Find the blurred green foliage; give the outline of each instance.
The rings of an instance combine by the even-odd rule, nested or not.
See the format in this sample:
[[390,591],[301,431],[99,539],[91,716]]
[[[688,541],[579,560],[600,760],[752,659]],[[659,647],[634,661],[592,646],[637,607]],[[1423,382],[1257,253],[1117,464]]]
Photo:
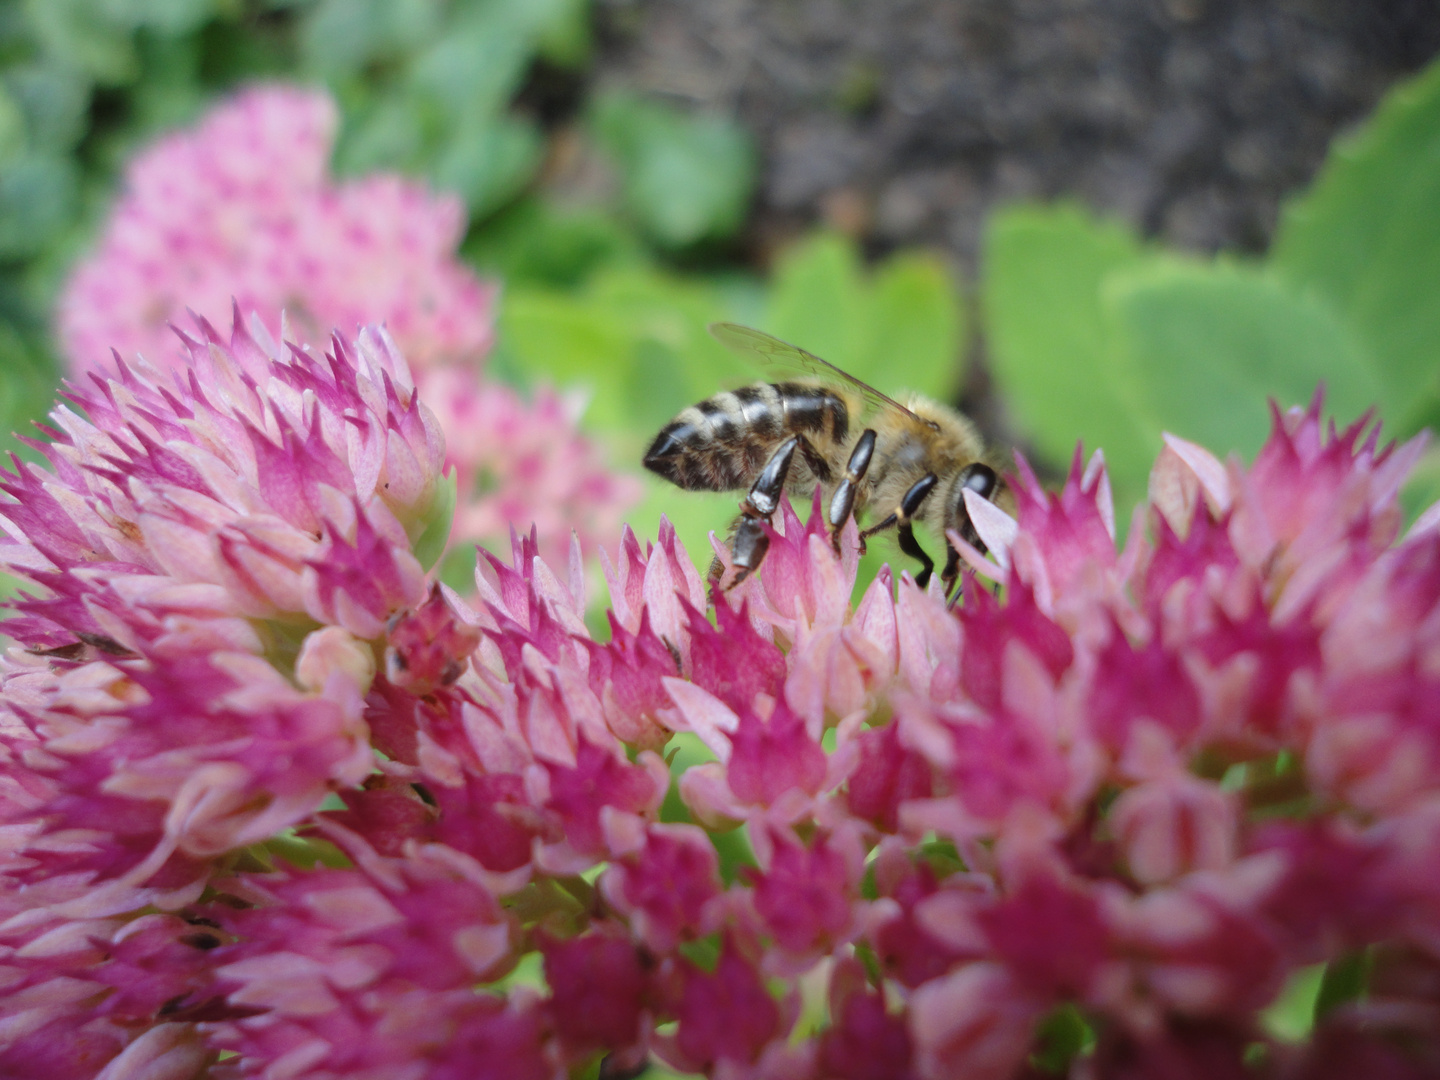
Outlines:
[[1363,130],[1338,144],[1312,190],[1285,208],[1269,263],[1283,279],[1329,306],[1356,337],[1380,383],[1379,403],[1386,418],[1401,432],[1410,432],[1435,419],[1440,407],[1440,199],[1440,66],[1438,62],[1417,78],[1391,92]]
[[523,198],[493,217],[482,229],[472,231],[462,253],[471,262],[504,282],[549,285],[563,290],[577,286],[600,267],[644,262],[644,246],[632,229],[602,208],[586,207],[560,208],[550,200],[532,196]]
[[[1285,405],[1307,401],[1323,381],[1327,411],[1343,424],[1376,405],[1390,435],[1405,437],[1440,419],[1440,207],[1440,69],[1439,63],[1390,94],[1365,128],[1336,146],[1313,187],[1287,205],[1269,258],[1196,260],[1143,243],[1122,227],[1099,221],[1075,206],[1019,207],[997,215],[990,227],[985,259],[984,306],[993,367],[1001,393],[1024,435],[1052,464],[1064,463],[1078,441],[1104,448],[1122,507],[1139,501],[1163,430],[1195,440],[1218,452],[1255,453],[1269,429],[1268,396]],[[1427,462],[1411,499],[1420,502],[1437,469]]]
[[747,132],[732,120],[716,117],[690,117],[661,103],[619,90],[598,95],[591,108],[593,131],[622,170],[625,207],[647,237],[664,249],[676,249],[731,235],[744,220],[754,176],[754,154]]
[[300,71],[325,79],[340,100],[347,120],[336,154],[337,169],[344,174],[399,168],[463,195],[474,217],[481,218],[513,198],[532,178],[543,154],[543,137],[536,121],[509,108],[537,59],[570,66],[583,62],[589,49],[584,0],[478,0],[448,4],[435,0],[320,0],[308,10],[298,29]]
[[1282,1042],[1295,1043],[1307,1038],[1314,1027],[1317,1003],[1326,974],[1326,964],[1316,964],[1294,971],[1278,996],[1261,1015],[1261,1022],[1266,1033]]

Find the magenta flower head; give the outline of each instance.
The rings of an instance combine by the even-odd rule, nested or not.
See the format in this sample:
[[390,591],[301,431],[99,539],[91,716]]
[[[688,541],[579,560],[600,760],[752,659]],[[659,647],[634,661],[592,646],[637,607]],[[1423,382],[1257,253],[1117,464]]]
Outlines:
[[[237,321],[227,340],[201,319],[197,337],[185,337],[191,366],[169,374],[116,359],[116,375],[73,386],[39,449],[45,465],[16,462],[0,483],[7,540],[0,557],[22,584],[5,630],[17,643],[4,668],[5,886],[1,902],[7,945],[19,959],[6,1010],[22,1009],[13,1023],[46,1045],[65,1036],[52,1027],[88,1018],[122,965],[93,966],[123,940],[139,965],[168,969],[176,949],[189,962],[220,939],[183,949],[186,930],[136,937],[128,920],[146,908],[183,913],[241,853],[312,817],[333,790],[362,782],[376,764],[364,717],[379,642],[396,612],[418,605],[427,595],[421,555],[448,526],[443,438],[416,396],[407,367],[384,330],[365,329],[353,347],[335,337],[328,355],[277,345]],[[133,1016],[98,1024],[97,1047],[124,1048]],[[156,973],[184,985],[203,979],[178,969]]]
[[457,364],[431,368],[421,376],[421,390],[446,434],[448,463],[455,468],[460,499],[453,527],[453,538],[472,541],[506,536],[512,524],[535,527],[546,560],[560,566],[567,559],[570,533],[577,533],[586,554],[594,555],[602,540],[611,544],[619,536],[624,513],[638,502],[643,491],[639,479],[607,468],[600,448],[579,430],[584,400],[541,387],[528,402],[510,386],[477,377],[474,370]]
[[438,196],[395,175],[377,174],[339,184],[329,177],[329,162],[340,117],[324,91],[276,84],[251,87],[212,110],[196,128],[167,135],[137,156],[125,172],[125,189],[94,252],[77,267],[63,290],[56,317],[62,349],[73,370],[105,365],[113,348],[128,357],[138,353],[155,365],[183,365],[185,358],[168,326],[190,309],[218,324],[228,318],[232,301],[273,321],[283,309],[301,340],[322,341],[333,326],[352,334],[362,323],[383,322],[416,368],[483,357],[491,342],[494,287],[483,284],[453,256],[466,224],[463,204],[453,195]]
[[552,565],[533,534],[513,533],[508,559],[483,552],[470,600],[425,576],[447,503],[435,428],[385,334],[280,354],[256,329],[222,338],[202,322],[187,369],[166,376],[123,363],[58,409],[44,466],[19,465],[5,481],[6,565],[27,584],[13,604],[0,736],[0,1075],[39,1078],[536,1078],[639,1075],[650,1060],[724,1080],[1024,1080],[1035,1077],[1427,1077],[1440,1064],[1440,643],[1440,511],[1402,538],[1396,491],[1422,445],[1382,446],[1367,423],[1338,433],[1312,409],[1282,414],[1254,467],[1172,438],[1152,474],[1152,501],[1120,548],[1102,458],[1080,458],[1058,493],[1019,467],[1015,517],[977,504],[971,514],[987,552],[964,543],[972,569],[954,600],[886,571],[855,599],[856,533],[833,551],[817,513],[779,515],[762,572],[710,608],[701,575],[667,523],[651,545],[627,533],[606,563],[609,639],[591,636],[579,542]]
[[60,345],[71,371],[108,370],[112,354],[144,357],[151,365],[184,367],[189,358],[170,325],[186,325],[191,311],[221,326],[234,308],[258,314],[273,332],[283,315],[298,340],[320,342],[336,327],[349,336],[366,323],[381,323],[404,354],[446,434],[461,501],[454,522],[455,541],[503,541],[511,524],[538,526],[550,559],[563,562],[572,530],[588,553],[617,536],[622,512],[639,500],[640,484],[605,467],[601,453],[577,428],[581,404],[541,389],[533,402],[481,375],[492,340],[497,286],[480,281],[455,253],[467,227],[462,201],[391,173],[343,181],[332,179],[328,167],[340,116],[334,102],[321,90],[275,84],[251,87],[216,106],[196,127],[167,135],[139,153],[127,169],[124,189],[93,252],[76,265],[62,292],[56,315]]

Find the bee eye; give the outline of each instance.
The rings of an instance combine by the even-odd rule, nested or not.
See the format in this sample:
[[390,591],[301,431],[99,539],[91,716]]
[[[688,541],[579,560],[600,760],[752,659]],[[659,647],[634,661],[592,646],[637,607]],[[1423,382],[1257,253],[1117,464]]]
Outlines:
[[959,489],[968,489],[989,500],[998,486],[998,477],[993,469],[983,463],[974,463],[965,467],[959,474]]
[[962,537],[983,554],[986,548],[974,527],[964,500],[964,495],[967,489],[988,500],[995,494],[999,486],[998,476],[992,468],[982,463],[972,463],[959,472],[952,490],[950,525],[960,533]]

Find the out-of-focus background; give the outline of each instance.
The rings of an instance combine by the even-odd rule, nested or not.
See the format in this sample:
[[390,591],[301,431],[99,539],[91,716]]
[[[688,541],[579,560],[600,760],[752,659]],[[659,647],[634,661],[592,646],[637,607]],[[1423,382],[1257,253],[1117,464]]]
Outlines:
[[[547,406],[589,440],[584,456],[634,474],[646,440],[682,406],[756,374],[705,336],[709,320],[740,320],[796,341],[888,391],[911,388],[965,407],[999,446],[1020,448],[1049,476],[1064,471],[1077,440],[1106,448],[1122,510],[1139,500],[1163,429],[1227,452],[1254,453],[1268,427],[1267,396],[1304,403],[1322,379],[1341,422],[1376,404],[1389,432],[1408,436],[1440,418],[1440,68],[1440,6],[1429,0],[274,0],[7,0],[0,8],[0,390],[7,430],[45,411],[60,372],[106,363],[85,337],[57,333],[57,304],[98,326],[83,303],[132,304],[157,326],[186,306],[182,277],[158,289],[166,249],[187,260],[184,218],[130,293],[113,287],[64,302],[74,276],[122,215],[127,165],[164,133],[189,127],[246,84],[281,81],[323,89],[335,101],[334,184],[396,172],[464,203],[457,259],[501,288],[485,311],[495,334],[450,372],[513,387],[523,408]],[[686,497],[648,479],[644,504],[624,512],[644,536],[665,510],[693,550],[733,512],[733,497]],[[461,502],[542,467],[501,457],[470,460]],[[1409,498],[1413,507],[1440,495],[1440,466],[1431,455]],[[268,170],[284,170],[284,150],[253,152]],[[474,528],[485,539],[505,514]]]

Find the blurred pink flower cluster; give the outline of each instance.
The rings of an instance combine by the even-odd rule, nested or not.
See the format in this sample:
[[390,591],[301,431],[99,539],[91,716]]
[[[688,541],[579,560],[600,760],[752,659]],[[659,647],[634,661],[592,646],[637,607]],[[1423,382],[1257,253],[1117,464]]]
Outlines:
[[[107,368],[114,352],[164,366],[184,365],[185,350],[170,324],[185,323],[187,309],[217,324],[229,319],[232,306],[259,314],[273,330],[282,311],[299,340],[322,341],[333,330],[352,335],[362,323],[383,322],[423,383],[437,381],[426,400],[456,399],[450,410],[457,420],[476,413],[526,444],[522,453],[496,435],[480,438],[442,417],[462,483],[456,540],[504,540],[509,522],[542,524],[553,541],[547,553],[562,560],[573,527],[588,551],[617,535],[622,512],[638,499],[639,485],[602,467],[597,449],[577,432],[574,413],[560,411],[548,390],[530,405],[512,390],[482,378],[482,362],[491,345],[497,289],[481,281],[454,256],[466,226],[464,206],[455,195],[437,195],[394,174],[376,174],[338,183],[328,173],[339,115],[324,91],[274,85],[250,88],[217,107],[193,129],[169,134],[137,156],[126,172],[125,189],[94,252],[77,266],[62,292],[56,318],[61,348],[73,372]],[[472,481],[483,473],[489,485],[480,491]]]
[[153,364],[184,364],[185,351],[169,326],[191,310],[217,324],[228,318],[233,303],[272,322],[282,308],[301,340],[322,341],[334,328],[351,335],[363,323],[382,321],[418,371],[441,361],[480,360],[491,346],[495,288],[482,283],[453,256],[465,229],[465,207],[454,195],[438,196],[394,174],[377,174],[337,184],[328,172],[339,117],[334,104],[324,91],[275,85],[250,88],[212,110],[195,128],[166,135],[137,156],[128,167],[121,196],[94,253],[75,269],[58,304],[57,325],[62,348],[73,370],[104,366],[115,348],[126,358],[138,352]]
[[[610,640],[590,636],[578,546],[562,567],[541,559],[533,535],[481,561],[474,604],[428,581],[416,553],[435,520],[443,448],[385,333],[282,356],[258,328],[222,338],[204,324],[189,367],[168,380],[131,365],[74,393],[81,415],[58,409],[48,469],[25,465],[4,480],[5,568],[29,583],[11,621],[0,731],[0,1076],[41,1078],[535,1078],[636,1075],[648,1058],[727,1080],[1269,1077],[1285,1080],[1429,1077],[1440,1061],[1440,510],[1427,513],[1402,542],[1396,492],[1421,446],[1379,448],[1374,432],[1324,430],[1317,406],[1284,415],[1251,468],[1172,439],[1154,469],[1151,503],[1119,550],[1100,457],[1050,495],[1020,466],[1017,516],[971,507],[989,555],[969,548],[970,563],[1005,586],[998,598],[971,575],[958,605],[883,572],[854,604],[855,527],[836,558],[816,512],[807,526],[786,506],[762,572],[707,613],[704,583],[670,529],[645,548],[628,532],[607,568]],[[1263,1019],[1284,986],[1326,964],[1312,1033],[1282,1041]],[[691,765],[666,767],[676,733],[686,733]]]

